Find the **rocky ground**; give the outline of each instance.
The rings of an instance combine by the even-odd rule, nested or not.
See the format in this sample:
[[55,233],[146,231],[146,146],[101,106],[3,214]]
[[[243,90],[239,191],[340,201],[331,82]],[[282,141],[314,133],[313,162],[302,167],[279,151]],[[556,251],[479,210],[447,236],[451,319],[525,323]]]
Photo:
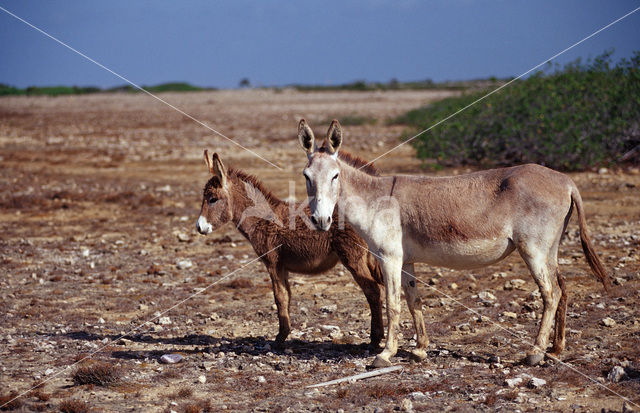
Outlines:
[[[566,275],[569,293],[567,349],[559,361],[547,361],[544,366],[528,367],[520,363],[536,332],[541,305],[534,283],[517,254],[492,267],[473,271],[453,271],[421,265],[417,269],[430,338],[429,359],[419,364],[409,361],[407,350],[415,344],[408,310],[403,308],[401,350],[394,361],[404,369],[369,379],[313,389],[306,386],[363,372],[376,352],[368,347],[369,312],[363,295],[341,265],[320,276],[293,275],[292,334],[285,350],[274,349],[277,321],[268,276],[249,245],[230,224],[205,238],[194,231],[207,172],[201,155],[204,148],[219,152],[226,163],[256,174],[280,197],[305,196],[300,172],[307,161],[295,138],[297,120],[304,115],[321,136],[334,116],[342,120],[346,133],[344,147],[371,160],[397,144],[404,127],[387,125],[388,118],[448,94],[434,91],[308,93],[247,90],[173,94],[160,96],[283,169],[277,169],[166,106],[143,94],[107,94],[67,97],[0,97],[0,328],[0,409],[30,411],[334,411],[621,411],[640,410],[640,306],[640,176],[637,169],[571,174],[582,193],[595,246],[615,282],[609,295],[590,274],[582,253],[574,219],[560,250],[561,271]],[[424,173],[408,144],[377,162],[383,172]],[[160,358],[168,353],[182,356],[177,364],[163,364]]]

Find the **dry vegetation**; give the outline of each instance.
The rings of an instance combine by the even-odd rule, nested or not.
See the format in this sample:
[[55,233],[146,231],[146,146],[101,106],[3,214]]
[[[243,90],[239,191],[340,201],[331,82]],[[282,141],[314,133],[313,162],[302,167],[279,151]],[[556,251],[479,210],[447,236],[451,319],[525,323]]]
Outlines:
[[[48,411],[304,411],[390,411],[396,409],[474,411],[514,410],[575,411],[622,410],[624,401],[599,385],[603,384],[639,404],[639,364],[640,176],[637,169],[572,174],[584,198],[591,232],[603,261],[616,281],[608,296],[589,273],[573,221],[560,250],[561,268],[567,279],[569,298],[567,350],[561,358],[598,384],[553,361],[532,369],[519,363],[535,331],[541,304],[525,265],[516,255],[497,265],[476,271],[454,271],[417,266],[430,339],[429,358],[421,364],[411,363],[405,350],[394,360],[405,367],[403,372],[311,391],[304,386],[364,371],[375,352],[368,348],[369,314],[364,296],[341,266],[319,276],[292,275],[292,333],[286,349],[277,351],[272,343],[278,328],[269,279],[250,246],[231,225],[203,238],[194,231],[206,171],[201,150],[219,151],[226,163],[260,176],[280,197],[287,197],[291,179],[298,199],[306,195],[300,173],[306,160],[294,137],[298,118],[305,116],[321,136],[328,125],[319,122],[345,116],[376,120],[347,126],[345,148],[372,159],[397,143],[403,127],[386,123],[405,111],[454,93],[433,91],[282,93],[250,91],[167,94],[162,97],[284,168],[281,172],[146,96],[126,94],[52,97],[9,97],[0,99],[0,308],[0,404],[3,410]],[[408,144],[377,163],[384,172],[421,173],[420,166]],[[403,306],[401,347],[413,346],[410,316]],[[178,364],[160,364],[161,355],[179,353],[184,359]],[[617,365],[624,374],[618,383],[610,383],[607,376]],[[546,385],[532,389],[526,375],[546,380]],[[523,377],[522,383],[510,388],[504,380]],[[480,300],[478,293],[489,291],[496,300]],[[157,318],[158,314],[184,300],[182,304]],[[222,277],[243,266],[232,278]],[[514,337],[491,322],[513,331]],[[458,302],[480,313],[466,311]],[[438,173],[462,173],[462,169]]]

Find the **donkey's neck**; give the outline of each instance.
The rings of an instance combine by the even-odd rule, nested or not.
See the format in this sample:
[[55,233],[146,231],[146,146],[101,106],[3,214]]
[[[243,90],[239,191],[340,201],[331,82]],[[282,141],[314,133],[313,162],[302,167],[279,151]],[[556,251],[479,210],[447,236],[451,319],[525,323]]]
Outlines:
[[286,203],[281,200],[264,188],[262,184],[257,178],[241,173],[230,173],[229,178],[230,183],[229,190],[232,200],[232,221],[238,229],[249,241],[253,242],[254,234],[256,225],[261,221],[270,221],[274,223],[282,222],[284,218],[282,215],[282,206]]
[[387,200],[393,195],[395,181],[395,177],[391,176],[373,176],[343,162],[339,162],[340,170],[340,191],[338,203],[342,212],[349,223],[353,225],[356,230],[362,236],[362,232],[371,220],[370,214],[376,213],[375,209],[379,207],[383,208],[388,204]]

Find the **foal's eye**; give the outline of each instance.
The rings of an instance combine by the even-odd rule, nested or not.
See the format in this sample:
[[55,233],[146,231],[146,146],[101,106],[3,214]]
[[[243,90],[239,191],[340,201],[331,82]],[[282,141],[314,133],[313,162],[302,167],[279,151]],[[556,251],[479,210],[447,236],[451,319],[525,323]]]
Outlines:
[[208,201],[209,204],[211,204],[215,203],[218,199],[214,197],[210,197]]
[[337,173],[333,176],[332,181],[334,181],[338,178],[339,174],[340,173]]

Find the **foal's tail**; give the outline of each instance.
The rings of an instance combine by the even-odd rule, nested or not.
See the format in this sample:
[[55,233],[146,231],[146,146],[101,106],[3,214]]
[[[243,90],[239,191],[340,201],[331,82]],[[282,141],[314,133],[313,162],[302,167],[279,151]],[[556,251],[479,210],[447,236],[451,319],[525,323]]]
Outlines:
[[587,261],[591,269],[596,276],[603,284],[606,291],[609,289],[609,278],[603,266],[594,249],[588,234],[587,225],[581,196],[578,190],[574,185],[571,192],[572,203],[575,205],[579,221],[580,237],[583,250]]

